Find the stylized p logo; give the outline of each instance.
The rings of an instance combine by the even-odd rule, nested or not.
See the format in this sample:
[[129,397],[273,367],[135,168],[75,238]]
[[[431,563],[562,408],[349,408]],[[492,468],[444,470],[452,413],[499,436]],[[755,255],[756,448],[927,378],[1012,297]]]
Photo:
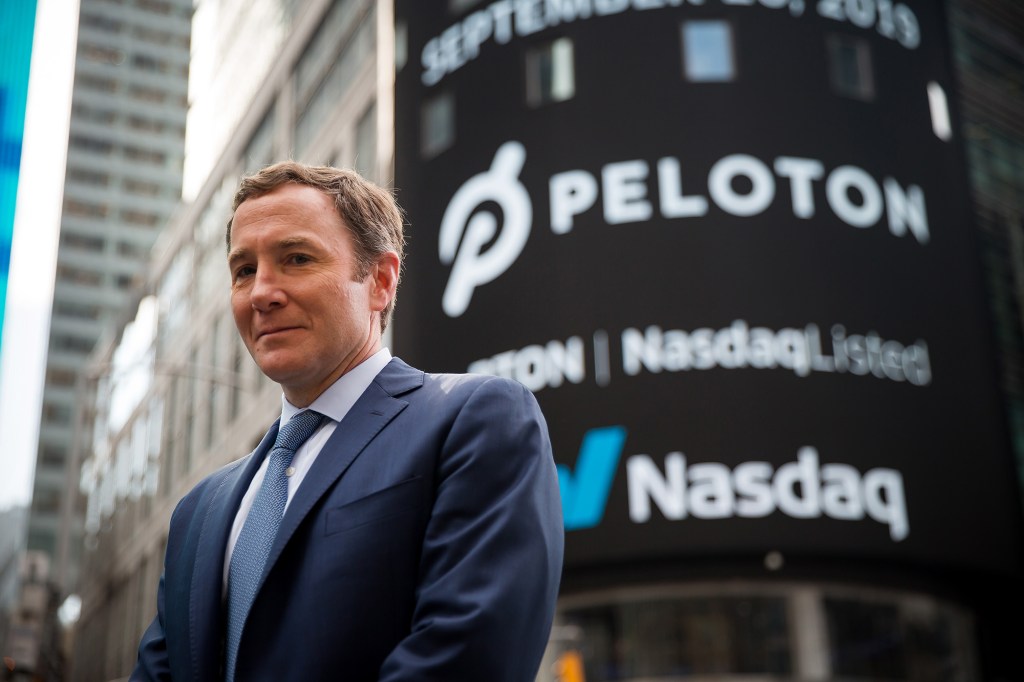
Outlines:
[[[496,152],[490,169],[471,178],[455,193],[443,216],[439,233],[439,257],[443,264],[452,264],[451,273],[442,298],[442,308],[449,317],[458,317],[467,310],[475,287],[494,280],[507,270],[518,257],[527,242],[532,224],[532,207],[528,193],[518,178],[525,161],[526,151],[520,142],[510,141],[503,144]],[[501,209],[505,223],[498,237],[498,221],[494,214],[486,211],[473,212],[486,201],[496,202]],[[482,250],[493,240],[489,249]]]
[[626,428],[619,426],[591,429],[584,435],[574,475],[567,465],[557,464],[557,470],[563,510],[564,524],[566,531],[595,527],[603,517],[612,483],[626,436]]

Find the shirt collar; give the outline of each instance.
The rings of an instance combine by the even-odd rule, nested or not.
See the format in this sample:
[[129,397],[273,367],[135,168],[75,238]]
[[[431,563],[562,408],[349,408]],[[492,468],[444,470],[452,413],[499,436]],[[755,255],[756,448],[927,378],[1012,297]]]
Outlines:
[[[325,415],[336,422],[340,422],[377,375],[392,359],[389,349],[384,347],[358,365],[341,376],[319,396],[313,402],[308,408]],[[285,424],[296,414],[304,409],[292,405],[282,393],[281,427]]]

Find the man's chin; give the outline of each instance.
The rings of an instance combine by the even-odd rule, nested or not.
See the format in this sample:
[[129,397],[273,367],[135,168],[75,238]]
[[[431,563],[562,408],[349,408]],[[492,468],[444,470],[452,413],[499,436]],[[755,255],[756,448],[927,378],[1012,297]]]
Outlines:
[[270,358],[264,357],[256,362],[263,374],[276,383],[286,385],[302,382],[303,372],[309,368],[302,362],[302,358]]

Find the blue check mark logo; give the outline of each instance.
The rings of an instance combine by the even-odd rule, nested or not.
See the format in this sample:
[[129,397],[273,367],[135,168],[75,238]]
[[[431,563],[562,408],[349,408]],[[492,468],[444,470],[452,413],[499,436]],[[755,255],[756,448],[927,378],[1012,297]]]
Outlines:
[[604,514],[611,486],[621,455],[626,435],[626,428],[619,426],[592,429],[584,434],[574,474],[567,465],[557,464],[557,470],[563,510],[565,530],[576,530],[590,528],[599,524]]

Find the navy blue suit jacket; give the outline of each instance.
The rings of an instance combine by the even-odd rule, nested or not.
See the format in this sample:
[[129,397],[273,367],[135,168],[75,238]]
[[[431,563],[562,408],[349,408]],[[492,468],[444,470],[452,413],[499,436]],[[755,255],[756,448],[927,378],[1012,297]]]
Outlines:
[[[347,680],[528,681],[534,678],[548,638],[561,571],[563,530],[556,474],[545,424],[534,397],[518,383],[492,377],[425,374],[394,358],[374,380],[328,440],[287,509],[242,634],[235,680]],[[158,615],[141,639],[137,666],[130,679],[221,682],[225,622],[222,595],[223,561],[230,528],[244,492],[277,435],[274,426],[253,453],[205,478],[179,503],[171,518],[164,570],[158,593]]]

